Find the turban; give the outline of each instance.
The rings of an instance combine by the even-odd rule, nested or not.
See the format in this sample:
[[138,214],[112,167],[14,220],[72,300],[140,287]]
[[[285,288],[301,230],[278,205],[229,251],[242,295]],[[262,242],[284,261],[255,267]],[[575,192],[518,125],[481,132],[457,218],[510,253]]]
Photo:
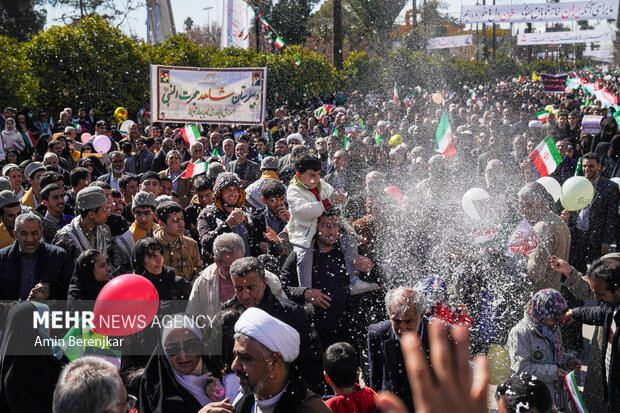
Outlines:
[[251,307],[242,314],[234,326],[235,333],[240,333],[252,338],[262,344],[270,350],[281,354],[283,358],[284,362],[293,362],[299,355],[300,338],[299,334],[294,328],[270,315],[264,311],[255,307]]

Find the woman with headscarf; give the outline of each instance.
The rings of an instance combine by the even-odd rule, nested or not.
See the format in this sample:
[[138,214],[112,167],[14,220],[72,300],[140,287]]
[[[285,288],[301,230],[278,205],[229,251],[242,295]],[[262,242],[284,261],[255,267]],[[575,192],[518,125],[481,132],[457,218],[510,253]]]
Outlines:
[[95,301],[99,293],[103,287],[108,281],[112,268],[105,257],[99,250],[94,249],[90,249],[81,253],[77,259],[73,275],[70,282],[67,300],[67,306],[69,311],[77,311],[92,310],[94,306],[85,301]]
[[595,151],[600,161],[601,165],[601,175],[607,178],[611,178],[616,166],[616,162],[613,161],[612,154],[612,144],[609,142],[600,142],[597,146]]
[[[46,345],[44,339],[49,339],[43,327],[33,328],[33,315],[36,311],[41,315],[49,311],[49,307],[45,304],[28,301],[17,304],[9,311],[0,346],[0,411],[15,413],[51,413],[54,388],[63,367],[70,361],[64,356],[61,347]],[[39,339],[44,345],[34,345]]]
[[161,340],[149,361],[142,376],[140,387],[139,408],[139,413],[196,413],[204,406],[212,402],[223,399],[225,389],[220,383],[219,379],[213,376],[212,371],[217,372],[218,368],[209,362],[208,358],[203,355],[203,333],[196,321],[186,314],[175,314],[166,327],[162,328]]
[[1,157],[4,158],[4,153],[10,149],[14,147],[22,151],[25,147],[25,144],[22,135],[17,131],[15,119],[11,118],[7,118],[5,122],[5,129],[1,131],[2,148],[2,152]]
[[511,361],[511,373],[516,374],[524,372],[536,376],[546,384],[553,396],[556,407],[563,409],[568,407],[568,395],[564,387],[564,377],[572,370],[578,370],[581,366],[581,361],[563,352],[562,347],[561,333],[558,327],[568,309],[567,302],[558,290],[550,289],[545,289],[537,292],[527,304],[524,316],[520,322],[510,331],[507,344]]

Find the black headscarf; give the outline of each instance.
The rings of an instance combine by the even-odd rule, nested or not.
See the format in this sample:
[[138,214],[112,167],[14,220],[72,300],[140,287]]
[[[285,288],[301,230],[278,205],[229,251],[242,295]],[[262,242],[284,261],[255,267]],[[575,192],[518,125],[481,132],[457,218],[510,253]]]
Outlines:
[[38,329],[32,327],[34,313],[38,311],[33,302],[23,302],[14,306],[9,312],[0,347],[0,411],[13,413],[52,412],[53,393],[63,366],[69,362],[63,355],[60,359],[51,354],[50,346],[33,346],[38,338],[45,338]]
[[619,159],[620,161],[620,134],[615,134],[611,141],[612,151],[612,153],[611,157],[614,162],[618,162]]
[[[102,252],[91,249],[81,253],[77,259],[74,271],[70,282],[67,303],[69,311],[86,310],[85,306],[77,301],[96,300],[99,293],[106,283],[97,281],[94,276],[94,260]],[[92,310],[92,304],[88,309]]]

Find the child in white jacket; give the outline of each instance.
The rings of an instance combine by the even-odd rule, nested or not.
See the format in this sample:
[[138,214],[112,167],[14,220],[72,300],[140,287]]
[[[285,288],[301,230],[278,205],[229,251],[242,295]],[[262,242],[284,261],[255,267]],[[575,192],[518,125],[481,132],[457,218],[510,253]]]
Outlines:
[[[290,219],[287,226],[290,241],[297,256],[297,268],[300,287],[312,287],[312,242],[317,230],[318,219],[326,209],[333,205],[344,204],[346,200],[346,196],[322,180],[320,176],[321,162],[318,157],[311,155],[304,155],[295,162],[296,175],[288,186],[287,197],[289,205]],[[367,258],[358,256],[357,243],[354,237],[355,231],[343,222],[343,226],[351,233],[341,232],[339,238],[340,246],[345,256],[346,271],[349,276],[352,296],[378,288],[375,283],[368,283],[358,278],[359,272],[353,265],[355,260],[362,261]]]

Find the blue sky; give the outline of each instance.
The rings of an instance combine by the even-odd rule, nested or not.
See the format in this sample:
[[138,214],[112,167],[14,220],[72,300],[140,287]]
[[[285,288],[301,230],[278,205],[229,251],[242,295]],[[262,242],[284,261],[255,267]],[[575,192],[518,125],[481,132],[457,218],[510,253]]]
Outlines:
[[[221,20],[223,0],[171,0],[172,9],[177,31],[179,32],[183,31],[183,22],[189,15],[194,20],[195,24],[202,25],[206,24],[211,20]],[[129,34],[134,34],[141,38],[146,39],[146,7],[144,6],[139,8],[130,14],[127,20],[121,27],[123,31]],[[444,11],[448,12],[450,16],[455,17],[460,16],[460,8],[462,4],[469,5],[477,4],[477,0],[443,0],[449,6]],[[55,24],[62,24],[56,20],[63,13],[48,6],[48,22],[46,27]],[[496,4],[501,5],[505,4],[542,3],[546,0],[496,0]],[[591,24],[596,27],[608,27],[609,25],[603,21],[592,21]],[[514,24],[514,30],[523,31],[524,24]],[[601,46],[604,49],[612,48],[611,44]],[[411,1],[403,8],[407,9],[411,7]],[[401,21],[404,19],[404,9],[400,17]],[[544,23],[537,23],[540,28],[544,27]],[[500,27],[507,29],[509,25],[505,24]],[[118,0],[120,4],[126,2],[123,0]],[[418,4],[422,4],[422,0],[417,0]],[[133,0],[136,3],[145,1]],[[487,3],[492,3],[492,0],[487,0]],[[208,11],[203,9],[211,7]],[[572,27],[575,23],[570,23]]]

